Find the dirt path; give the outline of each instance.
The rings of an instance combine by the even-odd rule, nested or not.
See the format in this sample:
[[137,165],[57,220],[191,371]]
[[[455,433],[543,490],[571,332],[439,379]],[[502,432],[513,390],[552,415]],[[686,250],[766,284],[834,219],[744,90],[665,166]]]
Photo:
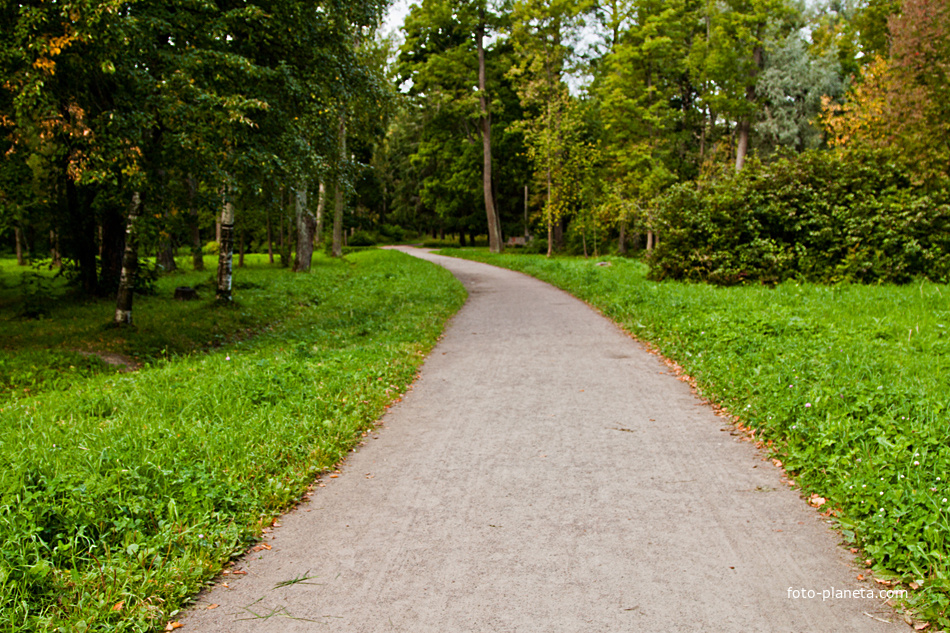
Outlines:
[[[899,620],[879,598],[822,598],[822,590],[877,591],[880,585],[861,581],[823,519],[780,481],[780,472],[723,429],[724,424],[660,363],[611,323],[568,294],[518,273],[414,250],[413,254],[445,266],[464,282],[471,296],[431,355],[411,393],[384,418],[384,428],[305,504],[285,517],[266,542],[273,548],[252,554],[238,566],[248,574],[226,576],[182,621],[186,631],[268,632],[301,631],[425,633],[687,631],[863,632],[909,630],[907,626],[877,620]],[[792,597],[800,590],[816,592],[813,599]]]

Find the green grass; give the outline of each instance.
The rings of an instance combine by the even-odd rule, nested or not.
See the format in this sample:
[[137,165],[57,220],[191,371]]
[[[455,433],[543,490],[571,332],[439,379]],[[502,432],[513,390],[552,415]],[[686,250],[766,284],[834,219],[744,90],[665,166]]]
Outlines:
[[779,458],[804,491],[827,497],[845,539],[863,548],[877,575],[919,585],[910,602],[921,616],[944,627],[950,626],[947,610],[950,603],[950,328],[950,287],[925,282],[903,286],[820,285],[785,283],[773,288],[754,286],[724,288],[698,284],[646,281],[647,266],[637,261],[609,258],[611,266],[596,267],[597,260],[520,255],[494,256],[479,250],[454,250],[444,253],[517,269],[559,286],[591,304],[683,367],[695,380],[702,395],[723,405]]
[[236,271],[236,305],[215,308],[206,289],[201,302],[179,303],[170,300],[170,288],[206,280],[210,272],[175,275],[160,280],[158,297],[136,298],[134,331],[103,329],[113,310],[109,301],[61,306],[40,322],[7,319],[6,355],[18,366],[17,353],[36,359],[50,345],[139,353],[148,362],[142,370],[126,374],[72,370],[68,380],[38,380],[36,392],[10,387],[0,402],[0,596],[0,631],[158,631],[233,556],[245,550],[274,516],[299,499],[317,474],[339,462],[394,398],[406,388],[449,317],[464,301],[464,290],[445,270],[393,251],[365,251],[336,262],[319,257],[311,274],[298,275],[260,263]]

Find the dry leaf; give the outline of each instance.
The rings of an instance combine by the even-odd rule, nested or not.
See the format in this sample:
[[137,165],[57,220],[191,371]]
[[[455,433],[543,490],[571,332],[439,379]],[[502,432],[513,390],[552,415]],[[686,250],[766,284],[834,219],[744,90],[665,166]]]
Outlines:
[[338,475],[336,474],[332,474],[328,477],[333,478],[338,478]]
[[819,507],[825,504],[827,500],[823,497],[816,494],[813,494],[809,500],[810,505],[814,507]]
[[863,574],[858,574],[857,577],[858,580],[864,580],[865,578]]
[[246,571],[240,570],[235,570],[231,572],[234,575],[246,575],[247,573]]
[[116,603],[112,608],[113,611],[121,611],[124,607],[124,601],[119,601],[121,602]]
[[911,582],[907,584],[911,589],[915,590],[919,589],[920,585],[918,583],[914,582]]
[[931,625],[928,623],[921,623],[914,625],[914,629],[918,631],[924,630],[926,629]]
[[205,608],[208,610],[211,610],[217,608],[219,605],[215,603],[216,604],[211,604]]
[[893,581],[884,579],[877,578],[873,579],[878,583],[883,585],[890,586],[894,584]]
[[857,548],[850,548],[850,552],[854,554],[859,552],[859,549]]
[[166,625],[165,630],[166,631],[172,631],[176,629],[181,628],[184,626],[179,622],[175,621],[177,622],[170,622]]

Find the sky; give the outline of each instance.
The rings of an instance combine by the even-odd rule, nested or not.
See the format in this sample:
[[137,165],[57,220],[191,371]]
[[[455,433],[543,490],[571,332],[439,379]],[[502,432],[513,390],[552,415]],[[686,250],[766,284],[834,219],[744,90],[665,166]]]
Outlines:
[[390,33],[399,30],[402,25],[405,18],[408,14],[411,3],[410,0],[395,0],[391,6],[383,24],[382,33]]

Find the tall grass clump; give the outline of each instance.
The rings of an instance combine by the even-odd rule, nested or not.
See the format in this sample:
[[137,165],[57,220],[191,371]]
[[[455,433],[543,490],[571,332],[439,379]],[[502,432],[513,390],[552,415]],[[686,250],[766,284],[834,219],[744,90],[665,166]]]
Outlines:
[[925,281],[906,285],[819,285],[788,282],[770,286],[719,287],[703,284],[649,281],[644,263],[612,258],[610,266],[596,266],[594,261],[453,251],[457,255],[523,271],[560,287],[595,306],[640,339],[655,344],[662,354],[680,364],[696,381],[702,395],[720,403],[764,440],[802,489],[824,497],[846,540],[863,548],[876,574],[905,582],[913,590],[911,603],[921,616],[946,628],[950,622],[950,433],[950,288]]
[[273,268],[237,273],[237,305],[230,307],[199,306],[194,314],[245,313],[246,322],[260,325],[259,313],[273,315],[273,301],[281,320],[253,336],[208,352],[180,355],[128,374],[100,374],[76,380],[64,388],[49,384],[41,394],[14,392],[0,406],[0,582],[0,631],[157,631],[230,557],[245,550],[275,514],[297,501],[317,474],[338,462],[382,412],[385,405],[405,389],[448,318],[464,301],[464,290],[446,271],[396,252],[365,251],[338,262],[320,258],[309,275]]

